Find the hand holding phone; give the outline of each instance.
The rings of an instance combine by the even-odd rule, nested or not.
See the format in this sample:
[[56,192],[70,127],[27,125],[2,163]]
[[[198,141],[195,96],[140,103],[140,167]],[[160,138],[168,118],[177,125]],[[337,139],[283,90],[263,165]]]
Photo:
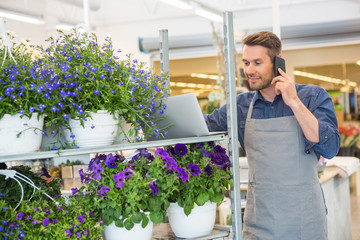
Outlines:
[[286,71],[285,65],[285,61],[284,59],[277,56],[275,56],[274,61],[274,70],[273,68],[274,75],[275,77],[281,75],[278,70],[278,68],[281,68],[285,73]]

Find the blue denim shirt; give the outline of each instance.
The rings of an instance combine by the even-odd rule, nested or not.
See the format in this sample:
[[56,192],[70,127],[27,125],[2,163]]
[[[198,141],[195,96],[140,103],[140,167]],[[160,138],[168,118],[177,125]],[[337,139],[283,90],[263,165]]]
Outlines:
[[[313,149],[319,159],[320,155],[329,159],[335,156],[339,150],[340,142],[340,136],[336,117],[332,100],[328,93],[325,90],[318,86],[305,84],[305,85],[296,84],[296,87],[298,96],[303,103],[312,113],[317,118],[319,125],[319,143],[310,142],[304,136],[305,146],[304,152],[310,153],[310,149]],[[254,99],[254,104],[252,118],[259,119],[275,118],[294,115],[291,109],[284,102],[281,95],[277,95],[273,102],[265,101],[258,91],[252,91],[241,94],[239,94],[236,99],[237,103],[238,137],[242,148],[246,151],[244,148],[244,135],[246,118],[251,100]],[[209,131],[227,131],[227,123],[226,104],[220,108],[215,110],[211,115],[204,115]]]

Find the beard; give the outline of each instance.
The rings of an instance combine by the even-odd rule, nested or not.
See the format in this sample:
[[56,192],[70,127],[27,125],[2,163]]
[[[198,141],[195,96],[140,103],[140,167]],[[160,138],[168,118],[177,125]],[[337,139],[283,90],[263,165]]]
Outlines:
[[[262,90],[267,88],[270,87],[272,79],[273,78],[266,79],[260,78],[260,81],[256,82],[255,84],[250,82],[249,80],[249,84],[249,85],[252,90]],[[249,79],[249,76],[247,76],[248,78]]]

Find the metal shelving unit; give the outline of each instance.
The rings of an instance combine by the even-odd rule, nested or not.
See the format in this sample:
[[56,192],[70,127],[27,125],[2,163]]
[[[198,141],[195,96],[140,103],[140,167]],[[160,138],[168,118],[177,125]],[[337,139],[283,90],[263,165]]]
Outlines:
[[[202,237],[197,239],[212,239],[227,236],[236,240],[242,240],[241,200],[240,191],[239,154],[238,144],[236,100],[235,83],[234,37],[233,34],[233,17],[231,12],[224,12],[224,31],[226,78],[227,117],[228,129],[227,134],[222,133],[206,136],[187,138],[183,138],[135,143],[122,144],[98,147],[73,149],[57,151],[47,151],[8,155],[0,154],[0,162],[15,161],[21,161],[52,158],[62,156],[71,156],[96,153],[99,152],[111,152],[144,148],[173,145],[177,143],[182,143],[186,144],[199,142],[218,141],[225,141],[229,146],[228,150],[231,163],[232,179],[234,184],[231,190],[232,214],[232,227],[220,229],[230,232],[228,234],[220,233]],[[169,65],[168,34],[167,30],[160,30],[160,52],[161,74],[169,73]],[[167,85],[170,86],[169,78]]]

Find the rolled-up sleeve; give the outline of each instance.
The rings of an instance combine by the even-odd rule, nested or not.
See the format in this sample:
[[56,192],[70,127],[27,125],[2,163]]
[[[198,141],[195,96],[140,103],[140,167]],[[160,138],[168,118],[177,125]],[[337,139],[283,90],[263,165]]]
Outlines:
[[214,110],[212,114],[209,115],[207,114],[204,115],[205,120],[207,125],[210,132],[219,131],[227,131],[227,120],[226,105],[223,105],[221,108],[217,109]]
[[312,148],[318,157],[321,155],[324,157],[329,159],[334,157],[338,152],[340,145],[340,134],[339,134],[337,121],[332,100],[328,93],[324,90],[318,87],[318,94],[314,95],[314,99],[310,102],[309,109],[314,115],[317,118],[319,126],[319,143],[310,142],[305,137],[305,152],[309,154]]

